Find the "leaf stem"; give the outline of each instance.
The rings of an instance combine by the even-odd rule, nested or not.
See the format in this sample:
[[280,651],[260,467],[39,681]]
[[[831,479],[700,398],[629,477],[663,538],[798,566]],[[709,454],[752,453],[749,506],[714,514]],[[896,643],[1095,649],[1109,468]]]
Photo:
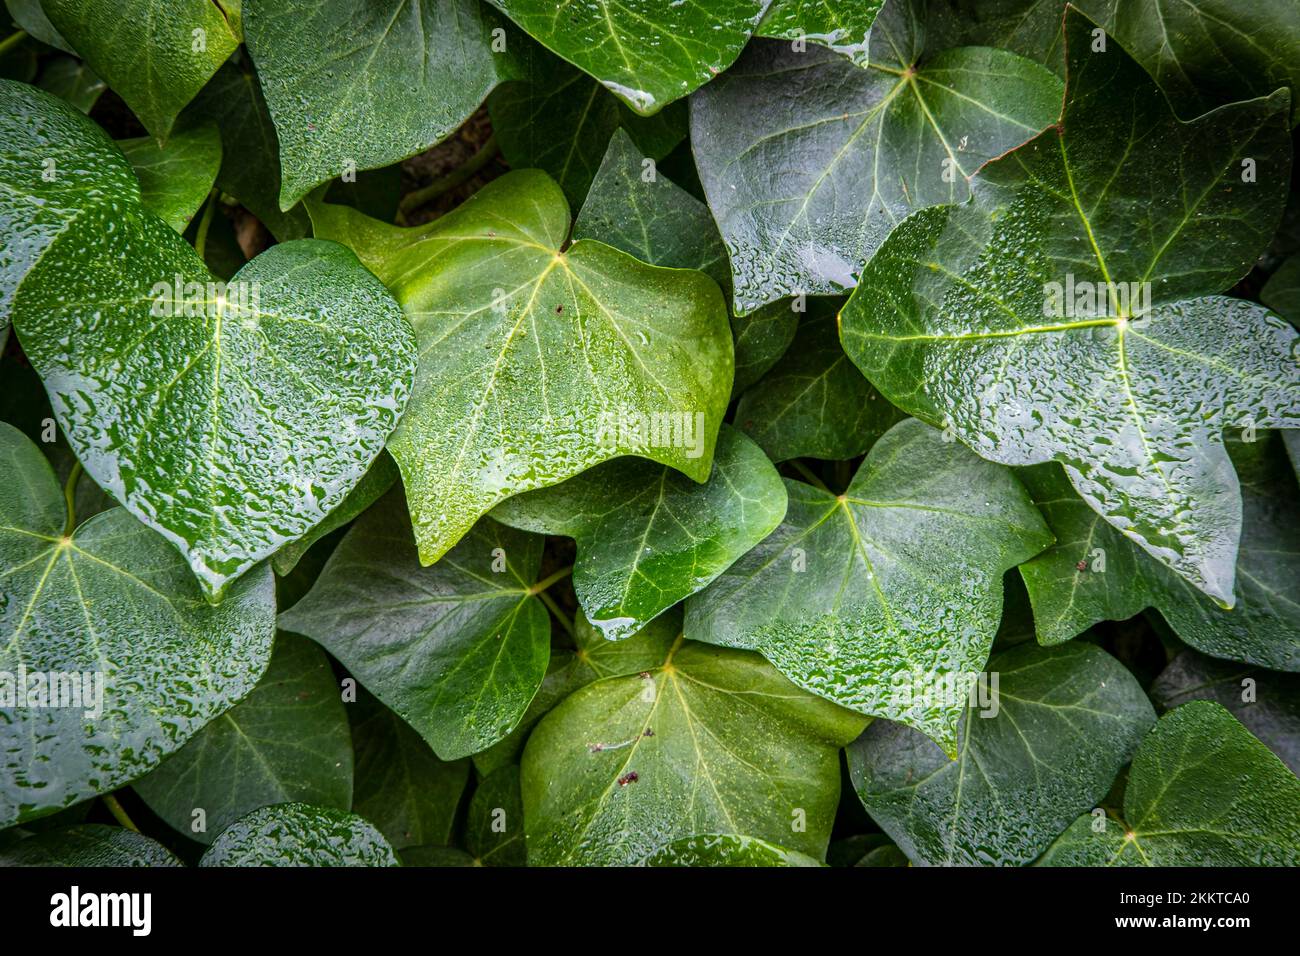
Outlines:
[[112,815],[122,826],[139,834],[139,829],[113,794],[109,793],[103,794],[101,798]]
[[11,49],[20,44],[28,35],[26,31],[20,29],[0,42],[0,57],[7,53]]
[[829,489],[821,479],[799,460],[795,459],[790,461],[791,466],[796,470],[811,484],[823,491],[830,493]]
[[492,134],[479,150],[463,164],[449,173],[436,179],[431,183],[404,196],[399,203],[399,221],[404,221],[406,214],[469,180],[500,153],[500,149],[495,134]]
[[547,577],[536,583],[529,589],[529,593],[535,595],[539,595],[555,583],[570,575],[573,570],[573,565],[569,565],[556,571]]
[[551,596],[544,592],[539,592],[537,595],[550,612],[558,621],[566,632],[571,638],[575,637],[574,625],[572,619],[562,610]]
[[75,528],[76,519],[75,506],[75,495],[78,482],[83,472],[82,466],[79,461],[75,461],[65,484],[64,495],[67,518],[63,533],[64,537],[70,537]]
[[205,203],[204,210],[196,232],[194,248],[200,259],[204,259],[206,242],[212,218],[214,207],[218,200],[218,190],[214,187],[210,192]]

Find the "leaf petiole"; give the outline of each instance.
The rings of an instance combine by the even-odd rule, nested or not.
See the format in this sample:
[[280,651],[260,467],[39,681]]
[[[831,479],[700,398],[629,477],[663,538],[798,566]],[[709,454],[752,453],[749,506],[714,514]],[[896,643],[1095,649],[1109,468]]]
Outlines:
[[18,30],[0,42],[0,56],[2,56],[21,43],[28,35],[26,31],[22,30]]
[[75,461],[65,484],[64,493],[67,517],[63,535],[67,537],[71,536],[76,524],[75,501],[76,488],[83,471],[80,461]]
[[115,819],[124,827],[134,832],[139,833],[139,829],[113,794],[107,793],[101,796],[101,798],[108,809]]

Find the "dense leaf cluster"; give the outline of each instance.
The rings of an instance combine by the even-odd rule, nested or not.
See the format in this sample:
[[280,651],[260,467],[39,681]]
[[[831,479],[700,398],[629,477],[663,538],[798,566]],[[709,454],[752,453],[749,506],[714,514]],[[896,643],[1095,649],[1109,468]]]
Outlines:
[[0,58],[0,864],[9,865],[1298,866],[1300,855],[1300,199],[1292,166],[1300,75],[1300,7],[1292,0],[820,0],[596,1],[474,0],[10,0]]

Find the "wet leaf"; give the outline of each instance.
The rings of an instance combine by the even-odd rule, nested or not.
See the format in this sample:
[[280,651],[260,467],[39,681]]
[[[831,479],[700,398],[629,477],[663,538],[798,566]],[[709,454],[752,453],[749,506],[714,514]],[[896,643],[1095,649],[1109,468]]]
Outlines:
[[816,858],[758,839],[727,834],[688,837],[674,841],[657,850],[645,859],[644,866],[659,867],[816,867],[822,865]]
[[823,0],[773,0],[756,32],[761,36],[821,45],[849,58],[860,67],[868,67],[869,31],[886,0],[854,0],[828,3]]
[[508,764],[498,769],[479,783],[469,807],[467,824],[466,845],[480,865],[513,866],[525,866],[527,856],[524,838],[524,818],[520,790],[520,775],[518,766]]
[[0,867],[178,867],[184,865],[171,852],[151,838],[123,828],[96,824],[81,824],[28,837],[7,848],[0,848]]
[[182,233],[209,194],[221,164],[221,140],[215,127],[204,126],[177,132],[162,148],[150,137],[118,141],[117,145],[132,167],[140,183],[141,206],[162,219],[176,231]]
[[199,861],[200,867],[380,867],[401,865],[393,849],[373,826],[355,814],[299,803],[286,803],[259,809],[242,818],[221,833]]

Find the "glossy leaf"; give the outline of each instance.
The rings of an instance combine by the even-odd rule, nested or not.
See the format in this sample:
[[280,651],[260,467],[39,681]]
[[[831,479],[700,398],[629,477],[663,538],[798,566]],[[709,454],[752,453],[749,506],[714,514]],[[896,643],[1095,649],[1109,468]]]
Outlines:
[[918,681],[965,680],[983,670],[1001,614],[1003,572],[1041,551],[1052,539],[1024,489],[1007,469],[988,463],[914,419],[896,425],[876,443],[843,496],[786,478],[789,505],[783,525],[687,604],[685,632],[692,639],[759,651],[798,685],[863,713],[898,720],[927,734],[954,755],[962,702],[898,692]]
[[601,679],[576,692],[548,714],[535,729],[524,751],[521,778],[529,859],[532,865],[624,865],[639,862],[667,843],[701,833],[756,836],[819,859],[824,854],[839,794],[839,748],[859,734],[865,719],[794,687],[759,656],[677,639],[659,665],[639,674]]
[[[274,592],[269,568],[259,567],[236,583],[216,608],[206,602],[181,558],[162,538],[119,508],[96,515],[70,533],[63,494],[43,454],[12,426],[0,422],[0,673],[0,826],[39,816],[123,785],[143,775],[251,690],[269,661],[274,624]],[[47,698],[66,706],[30,706]],[[49,674],[59,675],[57,696]]]
[[898,724],[876,720],[848,750],[853,785],[869,814],[916,865],[1023,865],[1035,860],[1076,817],[1100,801],[1156,719],[1141,686],[1119,662],[1094,646],[1080,643],[1050,650],[1025,644],[992,657],[982,684],[965,706],[955,761],[917,732]]
[[1061,467],[1048,463],[1023,470],[1022,476],[1057,538],[1055,546],[1020,567],[1032,602],[1039,641],[1048,645],[1068,640],[1101,620],[1123,620],[1148,607],[1156,607],[1184,641],[1211,656],[1254,663],[1274,669],[1300,671],[1300,597],[1295,586],[1300,577],[1300,509],[1295,478],[1279,437],[1265,432],[1254,443],[1232,442],[1229,446],[1242,486],[1243,526],[1237,561],[1238,601],[1231,611],[1225,610],[1110,526],[1075,493]]
[[719,435],[713,473],[707,483],[700,485],[675,470],[633,458],[621,458],[601,465],[557,486],[511,498],[492,511],[496,519],[528,531],[574,537],[579,548],[572,581],[586,618],[611,641],[629,637],[671,606],[702,589],[776,528],[785,513],[786,493],[778,473],[756,445],[732,429],[724,428]]
[[221,164],[221,140],[215,127],[205,126],[175,133],[162,148],[150,137],[118,141],[117,145],[133,168],[140,183],[141,204],[147,210],[162,219],[176,231],[182,233],[209,194]]
[[184,865],[169,850],[148,837],[124,828],[95,824],[82,824],[30,836],[7,848],[0,848],[0,867],[178,867]]
[[[103,132],[61,100],[16,84],[1,84],[8,201],[0,200],[0,224],[21,240],[0,261],[0,308],[8,306],[26,354],[42,376],[61,426],[89,474],[127,508],[181,549],[211,599],[218,599],[233,578],[320,522],[343,501],[381,449],[405,406],[416,359],[413,335],[396,302],[350,251],[334,243],[307,241],[275,246],[241,269],[230,286],[218,287],[191,247],[160,220],[140,208],[141,194],[130,166]],[[63,171],[47,183],[41,156]]]
[[731,323],[733,334],[736,364],[733,396],[739,396],[771,369],[785,353],[793,342],[798,324],[797,300],[780,300],[744,316],[732,316]]
[[220,6],[210,0],[119,0],[111,4],[96,0],[42,0],[42,8],[55,28],[98,75],[121,96],[149,132],[161,142],[166,140],[179,113],[195,96],[240,43]]
[[731,385],[732,348],[723,301],[715,283],[700,273],[651,267],[601,243],[583,239],[560,251],[570,226],[567,205],[556,183],[538,171],[517,171],[494,181],[456,210],[424,226],[404,230],[371,220],[346,207],[309,203],[317,235],[346,243],[392,289],[415,327],[421,356],[411,404],[387,446],[400,467],[423,563],[435,562],[498,502],[518,493],[556,484],[610,458],[633,453],[680,470],[696,481],[706,480]]
[[874,24],[868,70],[815,44],[795,53],[789,42],[755,41],[737,65],[691,100],[692,141],[701,181],[730,254],[736,312],[743,314],[783,296],[838,294],[853,287],[858,273],[898,222],[915,209],[966,199],[969,179],[983,163],[1028,139],[1059,116],[1060,82],[1043,67],[1004,51],[978,48],[952,49],[924,59],[919,0],[888,4]]
[[542,539],[485,519],[433,567],[420,567],[401,495],[394,491],[360,518],[335,550],[311,591],[280,618],[282,628],[308,636],[324,646],[361,684],[412,726],[444,761],[482,751],[509,733],[518,723],[546,673],[551,625],[546,610],[531,592],[540,563]]
[[665,3],[660,0],[601,0],[558,7],[548,0],[490,0],[539,42],[592,76],[640,114],[649,115],[698,88],[731,65],[765,11],[765,0],[710,0],[709,4]]
[[433,0],[412,4],[402,0],[372,0],[359,4],[349,0],[248,0],[244,15],[246,39],[279,140],[281,176],[279,207],[286,211],[315,186],[348,172],[386,166],[411,156],[444,139],[470,116],[500,80],[511,75],[513,65],[502,34],[501,52],[493,52],[492,32],[501,22],[474,0]]
[[136,782],[134,789],[151,810],[179,832],[201,843],[209,843],[228,826],[257,808],[288,802],[305,802],[342,809],[351,809],[353,788],[353,754],[348,721],[328,659],[315,645],[293,634],[278,634],[270,665],[250,695],[204,728],[153,772]]
[[[805,457],[841,461],[862,455],[883,434],[905,416],[880,396],[852,362],[840,345],[834,299],[813,304],[811,314],[803,316],[792,344],[772,369],[743,394],[736,409],[736,423],[776,462]],[[753,321],[757,313],[739,321]]]
[[507,765],[498,769],[479,783],[469,807],[467,824],[466,845],[480,865],[524,866],[527,858],[524,834],[524,818],[520,792],[520,769],[514,765]]
[[[1116,42],[1093,54],[1092,22],[1072,11],[1066,21],[1070,81],[1062,124],[983,170],[972,205],[923,210],[897,229],[867,268],[840,319],[845,349],[881,392],[906,411],[952,431],[984,457],[1015,466],[1059,460],[1086,501],[1109,522],[1224,606],[1231,606],[1241,508],[1236,480],[1220,436],[1226,427],[1300,425],[1300,381],[1295,374],[1296,331],[1257,305],[1212,295],[1242,276],[1269,239],[1288,182],[1290,157],[1285,93],[1224,108],[1191,123],[1179,122],[1154,84]],[[1256,163],[1257,182],[1243,184],[1243,156]]]
[[71,54],[72,50],[50,22],[41,5],[41,0],[5,0],[5,5],[16,26],[22,29],[41,42]]
[[727,834],[694,836],[679,839],[657,850],[645,859],[644,865],[654,867],[815,867],[822,865],[816,858],[758,839]]
[[221,833],[199,861],[200,867],[379,867],[400,865],[394,850],[373,826],[355,814],[298,803],[286,803],[259,809],[242,818]]
[[1102,832],[1093,828],[1098,819],[1091,814],[1077,819],[1044,856],[1040,864],[1054,866],[1296,866],[1300,861],[1300,782],[1288,768],[1222,707],[1206,700],[1185,704],[1162,718],[1135,755],[1125,791],[1123,822],[1105,816]]
[[859,66],[868,67],[869,31],[886,0],[857,0],[853,2],[828,3],[823,0],[774,0],[764,16],[757,32],[760,36],[816,43],[848,57]]

